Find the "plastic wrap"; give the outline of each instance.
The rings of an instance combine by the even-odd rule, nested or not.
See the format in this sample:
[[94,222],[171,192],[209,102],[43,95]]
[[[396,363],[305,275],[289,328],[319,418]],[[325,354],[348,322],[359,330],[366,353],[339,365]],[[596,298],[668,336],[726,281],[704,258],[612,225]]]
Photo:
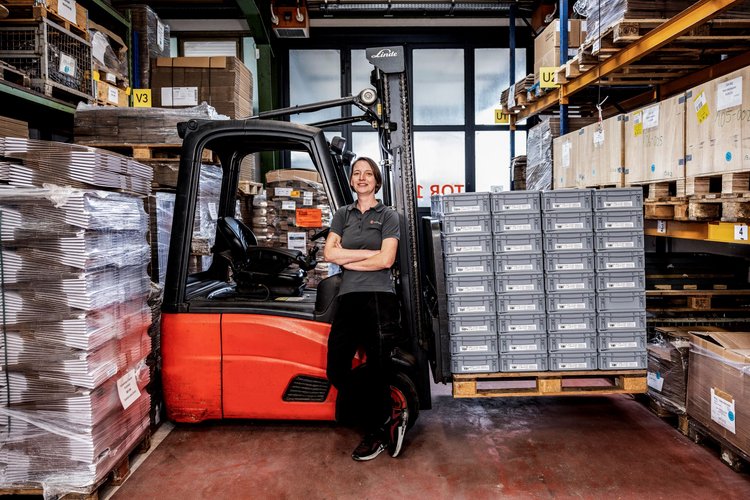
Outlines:
[[270,245],[271,239],[274,232],[273,226],[269,225],[267,191],[263,188],[258,194],[253,197],[252,206],[251,224],[252,230],[258,241],[259,245]]
[[[92,52],[93,69],[105,72],[112,75],[114,78],[106,80],[110,83],[123,87],[129,87],[128,70],[128,61],[126,48],[113,40],[105,33],[94,29],[90,29]],[[116,48],[119,44],[120,48]]]
[[74,120],[74,131],[76,144],[95,144],[99,143],[118,144],[183,144],[177,132],[177,124],[192,119],[204,119],[221,120],[229,118],[216,112],[215,108],[204,102],[199,105],[188,108],[150,108],[104,107],[80,103],[76,109]]
[[217,220],[218,220],[218,204],[221,192],[222,172],[221,167],[210,165],[202,165],[201,170],[191,246],[192,255],[199,256],[201,261],[200,270],[205,269],[211,264],[212,256],[211,249],[215,241]]
[[553,135],[549,120],[543,120],[541,123],[529,129],[527,142],[526,185],[526,190],[547,190],[552,189],[552,175],[553,159],[552,157]]
[[527,159],[526,155],[520,155],[515,157],[511,161],[511,168],[513,172],[513,190],[526,190],[526,179]]
[[170,57],[170,27],[162,21],[150,7],[144,4],[126,6],[131,15],[132,28],[137,33],[138,51],[140,58],[139,66],[136,70],[139,77],[139,88],[151,88],[150,79],[150,70],[152,61],[158,57]]
[[160,285],[164,285],[166,273],[174,210],[175,198],[175,194],[166,192],[157,192],[155,206],[156,212],[155,216],[156,228],[156,235],[155,242],[152,238],[152,244],[156,243],[156,255],[158,266],[158,276],[154,276]]
[[648,356],[648,394],[653,400],[657,401],[670,411],[677,414],[686,414],[687,390],[688,364],[690,345],[689,341],[683,338],[672,338],[659,335],[647,346]]

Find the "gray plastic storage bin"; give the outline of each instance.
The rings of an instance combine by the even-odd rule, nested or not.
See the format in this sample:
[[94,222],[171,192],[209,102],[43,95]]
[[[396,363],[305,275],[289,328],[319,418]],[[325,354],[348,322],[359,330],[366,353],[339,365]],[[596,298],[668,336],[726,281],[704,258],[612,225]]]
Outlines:
[[516,314],[498,314],[498,330],[500,334],[513,333],[547,333],[546,316],[544,313],[538,314],[522,313]]
[[635,188],[610,188],[594,190],[593,198],[594,204],[594,210],[625,210],[642,209],[644,202],[642,187]]
[[492,294],[495,292],[493,276],[485,275],[481,276],[446,276],[446,287],[448,295],[479,295]]
[[633,251],[612,251],[600,252],[596,254],[596,271],[625,270],[639,270],[645,268],[645,253],[641,250],[635,250]]
[[635,369],[646,369],[647,365],[647,355],[645,349],[644,351],[624,352],[600,352],[598,355],[598,364],[600,370],[612,370]]
[[444,257],[445,263],[445,272],[446,276],[457,275],[482,275],[494,273],[493,255],[488,254],[486,255],[457,255],[453,256],[447,255]]
[[590,189],[563,189],[559,190],[544,191],[541,196],[542,202],[542,211],[547,212],[558,212],[562,211],[575,212],[590,212],[592,209],[592,195]]
[[622,291],[645,290],[645,271],[641,269],[630,271],[601,271],[596,274],[597,288],[598,291]]
[[532,333],[530,334],[503,334],[499,335],[499,349],[501,354],[505,353],[530,352],[547,353],[547,337],[546,333]]
[[596,312],[596,294],[592,291],[590,292],[551,292],[546,295],[547,305],[547,311],[550,313],[564,313],[568,312],[577,313]]
[[546,273],[546,290],[548,293],[559,292],[591,292],[595,291],[595,274],[592,272],[585,272],[581,273]]
[[545,232],[575,232],[592,231],[593,227],[593,214],[590,212],[546,212],[543,218],[543,228]]
[[627,210],[617,211],[613,210],[611,211],[602,211],[594,213],[594,228],[596,231],[611,230],[643,230],[643,210]]
[[598,320],[597,329],[600,333],[604,332],[634,330],[646,331],[646,314],[645,310],[638,310],[636,311],[606,311],[598,313]]
[[462,334],[460,335],[452,335],[450,339],[451,349],[451,354],[496,354],[498,351],[498,338],[497,334]]
[[597,311],[612,311],[645,310],[646,306],[646,299],[644,291],[626,291],[622,292],[616,291],[602,291],[597,294]]
[[442,200],[442,195],[436,194],[438,195],[431,195],[430,200],[431,215],[439,219],[443,217]]
[[596,352],[598,346],[597,339],[597,333],[594,331],[586,332],[554,333],[549,333],[548,338],[548,350],[551,352],[565,352],[588,351],[592,351]]
[[490,200],[489,193],[458,193],[456,194],[446,194],[442,195],[442,213],[446,216],[453,214],[466,214],[470,213],[475,215],[482,214],[490,214]]
[[499,274],[514,273],[540,273],[544,271],[543,262],[543,257],[541,253],[530,254],[524,253],[511,253],[509,254],[499,254],[495,256],[495,272]]
[[508,191],[506,192],[491,193],[492,213],[524,212],[529,213],[540,213],[540,191]]
[[598,338],[598,351],[625,351],[646,350],[647,337],[645,331],[613,332],[599,333]]
[[548,330],[550,333],[565,332],[572,332],[595,331],[597,326],[596,313],[592,312],[575,312],[573,313],[550,313],[548,316]]
[[449,316],[458,315],[489,315],[495,313],[495,295],[475,296],[452,295],[447,297],[448,311]]
[[492,230],[494,234],[519,232],[532,232],[539,233],[542,229],[542,220],[540,213],[519,213],[507,212],[509,213],[492,214]]
[[449,332],[451,335],[471,333],[478,334],[497,334],[498,330],[497,323],[497,315],[454,315],[449,318]]
[[644,249],[644,245],[645,239],[643,231],[631,231],[618,230],[614,231],[603,231],[595,233],[595,250],[598,252],[616,250],[640,250]]
[[499,359],[501,372],[527,372],[548,371],[548,353],[513,353],[511,354],[500,354]]
[[493,245],[495,254],[520,253],[542,253],[542,237],[541,233],[501,233],[494,236],[494,243]]
[[475,233],[484,234],[490,234],[492,226],[491,216],[486,214],[481,215],[475,214],[470,215],[452,215],[444,216],[442,223],[442,230],[444,235],[465,234],[471,234]]
[[567,271],[580,272],[595,271],[595,256],[592,252],[581,253],[553,252],[545,254],[545,272],[565,272]]
[[499,360],[497,354],[477,355],[461,354],[451,356],[452,373],[456,374],[477,373],[497,373],[499,370]]
[[492,236],[489,234],[474,234],[470,235],[449,235],[443,236],[443,251],[445,255],[489,254],[493,253],[492,242]]
[[597,352],[557,352],[549,354],[549,367],[550,371],[585,371],[596,370],[598,367],[598,357]]
[[513,313],[545,313],[545,297],[544,293],[523,294],[515,293],[503,293],[496,296],[498,314]]
[[591,232],[565,232],[561,233],[544,233],[544,252],[575,252],[580,253],[589,252],[593,252],[594,248],[594,234]]
[[495,289],[497,294],[512,293],[525,293],[544,292],[544,276],[541,272],[536,274],[499,274],[495,276]]

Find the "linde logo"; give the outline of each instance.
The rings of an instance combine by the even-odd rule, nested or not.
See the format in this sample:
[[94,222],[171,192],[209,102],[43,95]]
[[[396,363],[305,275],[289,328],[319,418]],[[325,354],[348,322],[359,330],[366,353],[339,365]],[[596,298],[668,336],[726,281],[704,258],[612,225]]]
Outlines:
[[398,52],[391,49],[381,49],[379,52],[371,56],[373,58],[387,58],[398,57]]

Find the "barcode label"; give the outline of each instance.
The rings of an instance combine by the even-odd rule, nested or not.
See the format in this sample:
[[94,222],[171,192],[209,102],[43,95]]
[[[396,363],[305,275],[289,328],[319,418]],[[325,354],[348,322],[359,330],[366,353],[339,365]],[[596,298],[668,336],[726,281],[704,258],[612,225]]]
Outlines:
[[479,226],[455,226],[454,228],[454,232],[456,233],[469,232],[481,232],[483,227]]
[[537,311],[536,304],[519,304],[517,305],[509,305],[508,308],[509,311]]
[[515,204],[513,205],[504,205],[502,206],[502,210],[506,211],[517,210],[530,210],[531,208],[531,204]]
[[482,251],[482,247],[481,245],[479,246],[458,246],[454,247],[454,252],[459,253],[465,253],[480,252]]
[[489,346],[485,345],[473,346],[463,346],[463,345],[459,347],[459,351],[462,352],[485,352],[489,351]]
[[608,328],[636,328],[636,322],[608,322]]
[[620,201],[614,202],[612,201],[608,202],[604,202],[604,207],[609,208],[631,207],[635,206],[633,202],[634,201],[631,200],[627,201]]
[[605,247],[608,248],[634,248],[635,246],[635,242],[631,241],[628,241],[624,242],[606,242]]
[[568,202],[564,203],[553,203],[553,208],[581,208],[582,206],[581,202]]
[[509,252],[531,251],[532,249],[532,245],[507,245],[503,247],[504,251]]
[[554,225],[555,229],[581,229],[585,226],[584,225],[583,223],[557,223]]
[[535,285],[533,284],[525,284],[521,285],[507,285],[506,287],[506,291],[534,291],[535,289]]
[[584,289],[586,288],[585,283],[570,283],[568,284],[557,284],[556,287],[557,290],[565,290],[580,289]]
[[524,344],[520,345],[511,345],[510,347],[510,351],[533,351],[538,350],[538,346],[535,344]]
[[561,243],[555,244],[555,249],[557,250],[578,249],[583,249],[583,245],[582,241],[577,243]]
[[636,361],[630,361],[628,362],[610,362],[610,367],[613,368],[638,368],[640,364]]
[[490,366],[488,365],[462,365],[461,370],[465,372],[480,371],[490,371]]
[[486,307],[484,306],[460,306],[456,308],[458,312],[470,313],[471,312],[486,312]]
[[510,325],[509,330],[512,331],[536,331],[537,329],[537,325],[535,324],[525,324],[521,325]]
[[477,273],[481,273],[485,272],[484,267],[485,266],[457,266],[456,268],[456,272],[459,273],[468,273],[472,272]]
[[637,348],[638,346],[637,342],[610,342],[607,344],[609,349],[620,349]]
[[558,349],[563,350],[585,349],[589,346],[584,342],[579,342],[577,343],[559,343],[558,345]]
[[605,223],[605,228],[634,228],[635,226],[634,222],[630,221],[631,222],[615,222]]
[[504,270],[509,271],[524,271],[533,270],[533,265],[531,264],[523,264],[521,265],[508,265],[504,266]]
[[635,288],[635,283],[633,282],[610,282],[606,284],[607,288]]
[[479,206],[453,206],[451,212],[476,212],[481,211],[481,207]]
[[489,330],[487,325],[477,325],[475,326],[463,326],[459,327],[459,332],[485,332]]
[[560,324],[559,327],[560,330],[581,330],[586,329],[587,325],[584,323],[577,323],[573,324]]
[[587,368],[587,364],[584,362],[577,362],[573,363],[560,363],[559,366],[562,369],[582,369]]
[[525,364],[511,364],[510,366],[510,370],[513,371],[534,371],[538,370],[538,364],[536,363],[527,363]]
[[583,270],[584,268],[584,264],[582,263],[577,263],[573,264],[557,264],[555,267],[556,270]]
[[456,287],[457,294],[458,293],[467,293],[482,292],[486,291],[484,286],[468,286],[466,287]]
[[608,269],[616,269],[635,268],[635,262],[612,263],[611,263],[607,262],[605,266]]
[[557,309],[560,310],[581,309],[585,309],[587,304],[583,303],[566,303],[564,304],[557,304]]
[[531,224],[516,224],[514,225],[504,225],[503,228],[504,231],[531,231],[532,229]]

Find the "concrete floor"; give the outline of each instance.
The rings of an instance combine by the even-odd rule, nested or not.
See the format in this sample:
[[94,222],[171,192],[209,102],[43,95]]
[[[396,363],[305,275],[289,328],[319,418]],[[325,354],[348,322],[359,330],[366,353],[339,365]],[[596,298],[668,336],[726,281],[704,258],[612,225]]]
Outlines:
[[719,461],[716,452],[693,443],[630,396],[469,399],[452,399],[446,386],[438,386],[433,393],[433,410],[425,411],[406,438],[406,447],[401,457],[394,459],[384,453],[371,462],[358,463],[349,458],[360,437],[355,431],[326,423],[230,421],[198,425],[178,425],[111,497],[115,499],[197,499],[284,498],[294,499],[431,498],[470,499],[498,498],[739,499],[750,499],[750,475],[736,473]]

